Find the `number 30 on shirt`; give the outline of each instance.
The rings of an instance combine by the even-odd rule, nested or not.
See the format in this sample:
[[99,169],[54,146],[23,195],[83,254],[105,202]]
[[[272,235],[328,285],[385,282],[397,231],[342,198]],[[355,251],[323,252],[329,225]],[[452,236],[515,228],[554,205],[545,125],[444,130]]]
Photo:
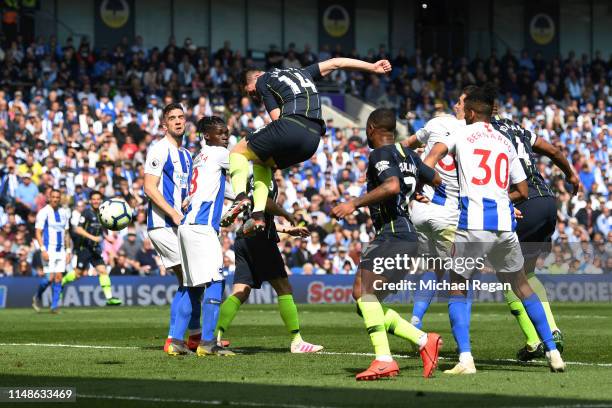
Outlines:
[[494,171],[492,171],[490,164],[491,160],[490,159],[491,151],[484,149],[474,149],[473,154],[481,157],[478,167],[484,170],[484,177],[480,178],[472,177],[471,182],[476,185],[487,185],[490,181],[494,172],[494,176],[497,186],[503,189],[507,189],[509,180],[509,160],[507,155],[502,152],[494,159]]

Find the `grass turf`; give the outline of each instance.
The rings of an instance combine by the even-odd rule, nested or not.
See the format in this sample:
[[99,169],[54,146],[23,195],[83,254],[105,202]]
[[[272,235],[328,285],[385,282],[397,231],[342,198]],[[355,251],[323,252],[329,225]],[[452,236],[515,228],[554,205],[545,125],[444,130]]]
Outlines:
[[[354,375],[369,366],[372,350],[361,319],[355,314],[353,305],[299,306],[303,337],[308,341],[324,345],[327,355],[291,355],[288,351],[288,338],[275,305],[243,307],[226,336],[242,355],[226,358],[168,357],[162,351],[169,311],[167,307],[65,308],[58,316],[24,309],[1,310],[0,353],[0,386],[71,386],[77,388],[79,406],[163,406],[192,404],[230,406],[322,407],[371,406],[467,406],[612,406],[612,318],[610,304],[554,304],[557,321],[565,335],[565,361],[582,364],[569,364],[565,374],[551,374],[543,362],[526,365],[511,361],[522,344],[522,335],[504,304],[475,304],[472,316],[472,345],[479,372],[475,375],[453,377],[442,374],[441,370],[452,367],[456,358],[445,305],[434,305],[425,319],[425,329],[441,333],[445,341],[440,368],[433,379],[422,379],[420,358],[411,357],[398,358],[401,372],[398,378],[364,383],[354,381]],[[406,342],[390,336],[392,351],[407,357],[410,347]],[[107,349],[56,347],[37,345],[10,345],[13,343],[115,346]],[[394,308],[407,317],[409,307],[401,306]]]

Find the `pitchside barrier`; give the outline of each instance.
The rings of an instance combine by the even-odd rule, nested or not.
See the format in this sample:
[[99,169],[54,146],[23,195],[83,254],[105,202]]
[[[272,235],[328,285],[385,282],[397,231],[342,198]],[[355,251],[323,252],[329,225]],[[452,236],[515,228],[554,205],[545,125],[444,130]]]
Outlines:
[[[612,274],[600,275],[537,275],[545,286],[550,300],[560,302],[612,302]],[[351,292],[354,275],[295,275],[290,277],[296,303],[319,304],[346,303],[353,302]],[[122,300],[125,305],[149,306],[154,305],[160,306],[169,304],[177,289],[176,279],[172,277],[141,277],[113,276],[113,294]],[[17,307],[30,307],[33,296],[40,282],[40,278],[0,278],[0,308]],[[65,307],[82,306],[104,306],[105,299],[96,277],[85,277],[65,287],[62,303]],[[496,287],[497,280],[494,275],[481,275],[473,279],[479,280],[479,287],[473,289],[473,297],[476,302],[504,302],[503,292]],[[271,286],[265,283],[261,289],[252,291],[249,302],[255,304],[267,304],[276,303],[276,296]],[[408,282],[418,285],[419,280],[417,275],[408,277],[405,288],[390,296],[386,301],[405,303],[411,302],[414,295]],[[42,302],[44,306],[49,306],[51,298],[50,287],[44,294]],[[445,301],[447,291],[439,290],[436,301]],[[232,276],[227,276],[226,295],[230,295]]]

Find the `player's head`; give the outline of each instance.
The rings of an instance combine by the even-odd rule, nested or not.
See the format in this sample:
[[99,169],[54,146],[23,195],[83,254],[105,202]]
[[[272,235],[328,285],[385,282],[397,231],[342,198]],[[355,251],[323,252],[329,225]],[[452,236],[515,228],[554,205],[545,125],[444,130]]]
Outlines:
[[366,133],[369,147],[373,149],[386,144],[392,144],[394,141],[394,135],[396,127],[396,118],[393,110],[384,108],[380,108],[375,110],[369,115],[366,126]]
[[170,103],[163,108],[162,115],[162,123],[165,131],[175,138],[179,138],[183,136],[185,129],[186,120],[184,111],[182,105],[178,103]]
[[229,141],[229,132],[226,123],[220,117],[214,116],[201,118],[197,123],[197,131],[198,135],[201,139],[201,142],[211,146],[221,146],[227,148]]
[[52,188],[49,194],[49,205],[54,209],[60,208],[59,207],[61,200],[61,191],[58,189],[53,189]]
[[467,124],[470,124],[481,121],[485,122],[489,122],[491,117],[496,94],[496,90],[494,86],[490,84],[485,84],[484,86],[478,87],[467,95],[464,100],[465,119]]
[[465,120],[464,103],[466,96],[470,94],[477,89],[477,86],[471,85],[467,85],[463,90],[457,102],[454,106],[453,109],[455,113],[457,119],[461,120]]
[[91,207],[96,211],[97,211],[102,203],[103,197],[102,193],[99,191],[92,191],[90,194],[89,199]]
[[260,70],[253,68],[247,68],[241,72],[240,77],[240,86],[242,91],[250,96],[256,95],[256,84],[257,78],[259,78],[264,72]]

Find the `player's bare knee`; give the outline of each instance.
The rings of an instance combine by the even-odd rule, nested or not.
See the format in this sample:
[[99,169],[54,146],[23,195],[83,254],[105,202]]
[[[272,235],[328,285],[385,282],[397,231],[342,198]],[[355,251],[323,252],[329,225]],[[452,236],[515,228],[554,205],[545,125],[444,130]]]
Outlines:
[[250,295],[251,289],[249,286],[242,284],[236,284],[233,288],[232,295],[239,299],[241,303],[244,303],[248,299]]
[[270,283],[274,289],[277,295],[280,296],[292,294],[292,288],[287,278],[280,278],[276,279],[270,280]]

